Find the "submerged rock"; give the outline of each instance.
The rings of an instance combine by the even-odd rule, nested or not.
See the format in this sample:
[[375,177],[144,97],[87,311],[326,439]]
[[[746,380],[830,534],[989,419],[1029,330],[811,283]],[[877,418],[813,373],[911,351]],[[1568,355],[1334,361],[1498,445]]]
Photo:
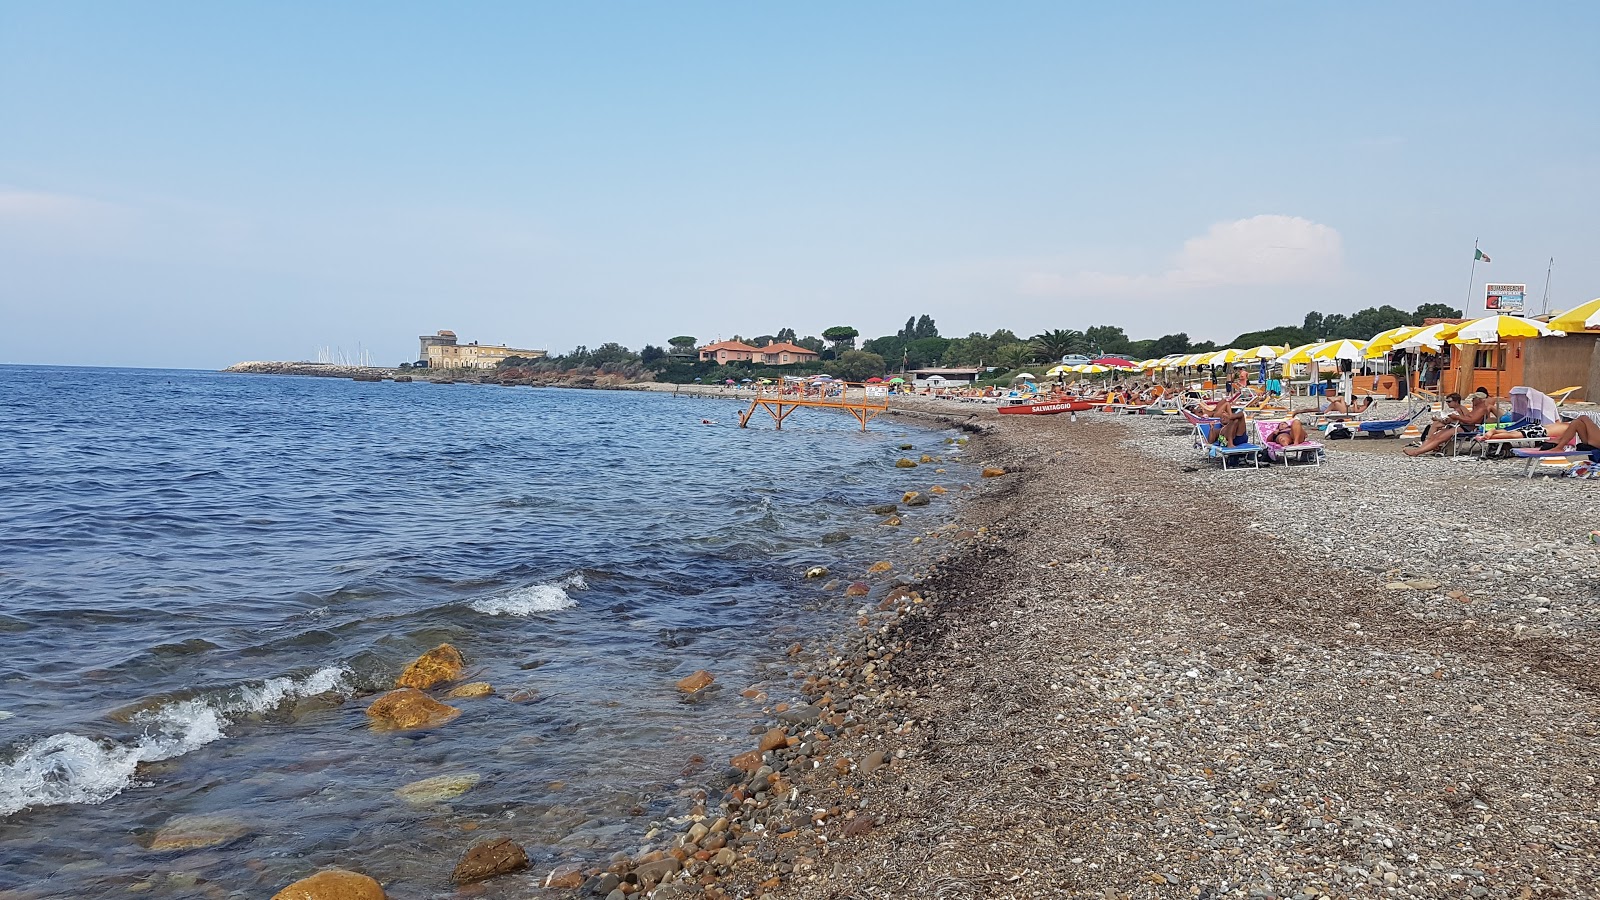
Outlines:
[[693,693],[701,690],[712,684],[716,679],[706,670],[699,670],[675,683],[678,690],[685,693]]
[[425,653],[412,662],[397,680],[398,687],[426,690],[438,685],[459,679],[464,668],[464,658],[450,643],[444,643]]
[[477,699],[489,696],[494,693],[493,687],[487,682],[473,682],[458,686],[449,691],[447,696],[451,698]]
[[898,506],[895,504],[883,504],[872,507],[871,510],[874,514],[881,515],[889,515],[898,512]]
[[385,894],[380,884],[370,877],[341,869],[329,869],[290,884],[274,895],[272,900],[385,900]]
[[191,850],[219,846],[241,838],[250,833],[252,829],[242,821],[225,815],[205,814],[175,816],[159,828],[149,844],[150,850],[164,852]]
[[916,493],[903,501],[907,507],[924,507],[930,505],[930,497],[924,494]]
[[453,720],[460,715],[460,710],[437,701],[418,690],[409,687],[395,690],[380,696],[367,708],[367,715],[372,721],[373,727],[386,730],[414,730],[435,727]]
[[805,573],[805,578],[812,579],[824,578],[829,574],[829,570],[823,566],[814,566],[807,569]]
[[478,881],[527,868],[530,862],[522,847],[509,839],[499,838],[477,842],[466,852],[456,866],[452,874],[452,881],[462,884]]
[[918,464],[914,461],[908,458],[900,458],[895,463],[895,467],[900,468],[915,468]]
[[872,575],[891,571],[895,568],[891,562],[884,560],[872,564],[867,570],[867,574]]
[[459,797],[477,785],[481,779],[481,775],[474,773],[463,773],[442,775],[420,780],[403,786],[395,791],[396,796],[409,804],[418,805],[426,805],[444,802]]

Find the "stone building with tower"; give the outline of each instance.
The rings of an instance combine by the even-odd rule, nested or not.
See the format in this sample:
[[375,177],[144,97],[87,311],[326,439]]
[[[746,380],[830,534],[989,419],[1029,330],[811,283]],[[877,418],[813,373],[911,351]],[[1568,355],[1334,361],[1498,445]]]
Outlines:
[[428,368],[448,369],[465,368],[494,369],[504,360],[515,357],[525,359],[543,359],[549,354],[546,350],[516,348],[505,345],[483,345],[476,342],[461,344],[453,331],[441,330],[435,334],[420,336],[419,363],[425,363]]

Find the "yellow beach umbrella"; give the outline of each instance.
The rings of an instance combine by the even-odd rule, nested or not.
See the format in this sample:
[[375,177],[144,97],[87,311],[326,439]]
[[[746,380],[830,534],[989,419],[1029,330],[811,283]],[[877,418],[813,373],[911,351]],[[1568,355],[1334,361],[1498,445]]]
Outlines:
[[1206,357],[1208,364],[1215,366],[1228,365],[1233,363],[1240,358],[1240,351],[1232,348],[1228,348],[1214,352]]
[[1447,342],[1455,344],[1468,343],[1498,343],[1507,339],[1521,339],[1551,336],[1562,336],[1565,332],[1556,330],[1538,321],[1509,315],[1496,315],[1475,320],[1461,325]]
[[1423,326],[1400,326],[1383,331],[1373,336],[1367,343],[1365,358],[1376,358],[1391,352],[1399,342],[1423,330]]
[[1287,350],[1288,346],[1261,345],[1256,347],[1238,351],[1238,359],[1263,360],[1275,360]]
[[1285,350],[1281,355],[1277,357],[1277,361],[1284,364],[1307,363],[1314,361],[1310,351],[1321,345],[1318,341]]
[[1065,366],[1059,365],[1045,372],[1047,377],[1060,377],[1071,372],[1071,368]]
[[1550,328],[1566,332],[1573,332],[1600,329],[1600,297],[1551,318],[1548,324]]
[[1080,371],[1086,374],[1096,374],[1110,371],[1109,367],[1102,365],[1090,364],[1086,364],[1078,367]]
[[1395,344],[1396,349],[1407,350],[1420,350],[1436,353],[1465,323],[1439,323],[1426,327]]
[[1358,360],[1364,358],[1366,342],[1346,339],[1322,342],[1314,346],[1309,352],[1311,357],[1318,360]]

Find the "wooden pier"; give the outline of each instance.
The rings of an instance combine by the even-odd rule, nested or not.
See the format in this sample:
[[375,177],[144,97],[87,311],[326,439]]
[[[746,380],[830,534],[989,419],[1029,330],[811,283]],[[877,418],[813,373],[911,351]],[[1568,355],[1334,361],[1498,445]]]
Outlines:
[[[865,385],[847,385],[837,397],[808,397],[801,394],[788,394],[777,391],[762,391],[752,401],[750,407],[740,415],[740,427],[747,427],[750,420],[760,408],[766,410],[774,421],[776,429],[781,430],[785,420],[799,408],[808,407],[844,410],[853,415],[860,424],[863,431],[867,430],[867,423],[889,409],[886,395],[875,398]],[[858,397],[850,396],[854,392],[860,392]]]

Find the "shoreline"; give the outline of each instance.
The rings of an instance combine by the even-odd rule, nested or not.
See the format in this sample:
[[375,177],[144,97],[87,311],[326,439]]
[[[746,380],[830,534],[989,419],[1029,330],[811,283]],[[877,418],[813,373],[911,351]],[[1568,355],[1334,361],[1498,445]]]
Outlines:
[[[1202,469],[1171,421],[1089,419],[1067,429],[1052,420],[1007,423],[968,447],[969,456],[1008,468],[955,510],[963,540],[853,635],[801,657],[802,696],[827,719],[844,705],[854,724],[820,751],[770,750],[731,792],[722,810],[749,827],[738,842],[743,860],[703,892],[708,897],[834,898],[911,896],[1506,897],[1582,895],[1600,851],[1600,801],[1595,787],[1600,616],[1589,599],[1600,565],[1585,536],[1597,493],[1588,482],[1534,488],[1502,471],[1462,471],[1461,463],[1339,451],[1324,469],[1246,474]],[[1464,479],[1504,495],[1505,515],[1550,511],[1539,490],[1572,491],[1570,505],[1510,569],[1437,564],[1463,533],[1452,520],[1384,534],[1408,514],[1373,506],[1394,483],[1369,477],[1374,470],[1423,484],[1437,506],[1471,511],[1467,495],[1432,488]],[[1302,512],[1340,498],[1364,511],[1381,540],[1361,545],[1363,557],[1333,565],[1315,539],[1331,526]],[[764,781],[794,797],[802,811],[767,812],[776,790],[748,790]],[[1479,538],[1490,543],[1519,529],[1504,520]],[[1530,582],[1529,570],[1561,568],[1560,575]],[[1283,497],[1276,515],[1260,505],[1262,495]],[[1531,582],[1544,593],[1506,594]]]
[[[727,793],[649,836],[642,856],[551,873],[577,896],[609,896],[625,882],[661,897],[865,898],[917,895],[1019,897],[1528,897],[1584,894],[1600,852],[1600,711],[1599,553],[1587,540],[1600,508],[1595,482],[1517,479],[1505,463],[1399,457],[1397,441],[1329,442],[1329,463],[1311,470],[1218,471],[1193,452],[1181,421],[1104,416],[1003,420],[991,409],[919,397],[898,401],[895,412],[974,431],[964,461],[1008,469],[950,507],[946,525],[915,540],[946,548],[923,573],[881,572],[854,629],[793,654],[792,697],[772,697],[747,746],[707,764],[726,768]],[[739,400],[739,392],[654,384],[643,389]]]

